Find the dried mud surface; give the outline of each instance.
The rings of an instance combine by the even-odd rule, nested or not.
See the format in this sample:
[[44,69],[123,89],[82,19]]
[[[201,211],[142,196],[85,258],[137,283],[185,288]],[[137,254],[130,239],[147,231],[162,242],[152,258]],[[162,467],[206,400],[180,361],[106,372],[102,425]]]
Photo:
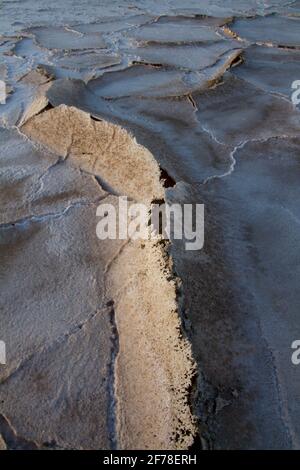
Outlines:
[[[299,182],[300,112],[290,101],[292,81],[300,79],[299,2],[218,0],[157,2],[150,0],[126,2],[67,1],[50,3],[41,0],[22,3],[3,1],[0,22],[0,79],[6,81],[7,103],[0,106],[0,214],[1,292],[0,338],[7,344],[7,364],[0,368],[0,449],[190,449],[300,449],[299,371],[290,361],[290,344],[300,336]],[[129,203],[158,201],[205,204],[205,245],[199,252],[186,251],[184,241],[99,240],[96,235],[96,209],[99,204],[112,203],[118,212],[118,196],[128,196]]]

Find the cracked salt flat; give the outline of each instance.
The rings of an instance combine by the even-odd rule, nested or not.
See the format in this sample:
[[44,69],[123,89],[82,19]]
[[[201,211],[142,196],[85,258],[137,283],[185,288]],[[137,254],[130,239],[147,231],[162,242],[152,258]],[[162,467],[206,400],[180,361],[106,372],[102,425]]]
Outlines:
[[[10,25],[14,6],[6,4],[0,20],[2,31],[10,31],[9,46],[0,46],[12,89],[7,105],[0,110],[6,130],[2,133],[1,166],[2,194],[5,199],[1,237],[7,299],[4,323],[8,336],[16,333],[13,319],[18,318],[25,330],[1,384],[0,392],[9,397],[1,424],[2,446],[25,448],[28,443],[39,448],[93,448],[188,447],[196,434],[195,414],[201,422],[201,446],[211,448],[299,448],[298,378],[285,353],[289,337],[297,332],[299,262],[298,258],[299,142],[299,113],[288,101],[288,86],[284,76],[297,74],[297,17],[297,2],[281,2],[229,1],[180,2],[132,2],[133,10],[116,2],[95,6],[91,0],[71,10],[69,1],[47,5],[41,0],[38,18],[31,2],[27,2],[18,23]],[[157,190],[167,201],[206,203],[206,242],[203,250],[197,254],[186,253],[178,240],[166,247],[125,244],[100,246],[92,235],[93,212],[100,198],[116,201],[115,194],[129,192],[134,198],[151,200]],[[121,147],[114,146],[118,132],[105,120],[127,129],[134,138],[126,137]],[[189,396],[192,408],[185,406],[196,360],[198,375],[196,393]],[[165,191],[160,184],[161,168],[177,183]],[[178,329],[188,330],[194,353],[192,358],[189,343],[175,336]],[[141,161],[125,167],[133,155],[128,148],[139,148]],[[18,399],[19,383],[23,394],[33,390],[29,404]],[[46,436],[41,431],[47,416],[53,416]],[[174,371],[186,379],[167,383]],[[105,63],[112,57],[121,58],[119,63]],[[29,29],[37,38],[23,37]],[[39,65],[39,75],[28,73]],[[115,158],[121,148],[125,159]],[[36,424],[28,421],[28,408]],[[48,90],[41,88],[46,75]],[[18,132],[30,134],[31,142]],[[83,138],[76,138],[80,126]],[[163,349],[162,362],[156,359]],[[230,36],[236,30],[238,41]]]

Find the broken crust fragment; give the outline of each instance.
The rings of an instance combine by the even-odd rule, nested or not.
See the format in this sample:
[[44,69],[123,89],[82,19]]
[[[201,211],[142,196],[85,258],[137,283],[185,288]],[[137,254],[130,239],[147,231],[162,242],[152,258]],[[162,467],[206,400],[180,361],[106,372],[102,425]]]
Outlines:
[[89,114],[74,107],[69,107],[65,105],[61,105],[55,108],[46,111],[33,117],[22,126],[22,131],[33,140],[41,143],[62,157],[69,159],[71,163],[87,172],[98,176],[105,189],[120,195],[125,195],[140,202],[148,203],[154,199],[161,199],[164,195],[164,191],[160,181],[160,171],[156,161],[148,150],[137,143],[133,137],[125,130],[120,127],[105,121],[94,121]]
[[[117,447],[121,449],[187,449],[193,442],[196,431],[196,424],[189,405],[189,392],[195,371],[191,347],[183,332],[176,296],[178,279],[173,274],[172,262],[165,244],[149,240],[129,240],[106,271],[105,285],[107,298],[114,300],[115,320],[118,333],[119,348],[115,364],[114,389],[115,399],[115,428]],[[160,180],[160,169],[152,154],[138,143],[124,129],[106,122],[92,120],[88,114],[72,107],[62,105],[31,118],[21,129],[31,139],[39,142],[69,161],[73,165],[97,176],[117,193],[128,196],[139,202],[145,203],[150,207],[151,200],[164,198],[164,189]]]

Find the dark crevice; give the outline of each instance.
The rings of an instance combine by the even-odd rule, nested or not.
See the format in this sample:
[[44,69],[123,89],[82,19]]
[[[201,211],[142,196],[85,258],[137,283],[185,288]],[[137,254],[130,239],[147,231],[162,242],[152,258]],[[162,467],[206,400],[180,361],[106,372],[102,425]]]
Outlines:
[[50,110],[54,108],[54,107],[48,100],[48,104],[38,112],[34,115],[34,117],[38,116],[44,113],[45,112]]
[[276,46],[280,49],[291,50],[300,50],[300,46],[284,45],[279,44]]
[[160,170],[160,180],[165,188],[167,188],[174,187],[176,184],[176,182],[163,167]]
[[[54,107],[49,101],[48,104],[46,106],[41,112],[43,111],[47,111],[51,109],[54,109]],[[38,114],[40,114],[39,112]]]
[[[148,222],[148,226],[152,225],[152,230],[158,235],[164,235],[165,233],[166,226],[165,225],[166,221],[164,220],[165,216],[165,204],[166,204],[164,199],[154,199],[151,203],[151,215],[149,218]],[[159,241],[162,242],[162,240]]]
[[[94,176],[96,182],[97,182],[101,189],[107,192],[112,195],[116,196],[120,196],[120,193],[116,192],[105,180],[98,175],[92,173],[86,172],[84,173]],[[82,171],[84,172],[81,168],[80,171]]]
[[94,121],[99,122],[103,122],[103,120],[94,116],[95,115],[90,114],[90,118]]
[[190,93],[187,97],[190,103],[192,104],[193,108],[197,110],[198,109],[196,104],[191,94]]
[[16,432],[11,425],[6,417],[2,414],[0,414],[0,433],[6,445],[8,450],[36,450],[39,448],[35,442],[27,440],[17,435]]
[[242,54],[240,54],[236,56],[233,60],[230,65],[230,68],[233,68],[243,63],[244,61],[243,56],[242,58]]
[[194,438],[194,442],[193,443],[187,450],[193,453],[193,452],[197,452],[201,450],[206,450],[204,446],[203,445],[203,441],[200,436],[198,432]]
[[163,66],[163,64],[157,63],[152,63],[140,61],[132,61],[132,64],[135,65],[140,65],[147,66],[155,68],[162,68]]
[[115,365],[116,359],[118,355],[119,349],[119,335],[116,322],[114,306],[114,300],[107,301],[107,306],[109,309],[109,320],[111,328],[111,338],[110,361],[108,367],[108,386],[107,384],[109,399],[107,423],[109,434],[110,446],[111,450],[115,450],[118,448],[116,424],[116,405],[115,382]]

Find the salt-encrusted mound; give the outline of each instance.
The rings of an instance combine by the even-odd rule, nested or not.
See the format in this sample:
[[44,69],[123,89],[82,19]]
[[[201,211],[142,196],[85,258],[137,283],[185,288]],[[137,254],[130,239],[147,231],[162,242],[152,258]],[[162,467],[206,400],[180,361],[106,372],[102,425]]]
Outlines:
[[[111,421],[114,444],[123,449],[185,449],[192,444],[196,430],[188,401],[192,378],[195,371],[190,344],[184,337],[177,302],[178,281],[173,272],[172,263],[167,251],[167,245],[156,241],[125,241],[113,256],[106,261],[102,278],[98,279],[105,291],[105,298],[112,307],[111,314],[116,333],[113,356],[116,361],[112,366],[113,381],[110,393]],[[122,128],[104,121],[95,121],[86,113],[75,108],[62,105],[32,117],[22,128],[22,132],[65,160],[73,169],[78,168],[98,178],[109,193],[126,195],[150,206],[151,200],[164,198],[164,190],[160,177],[160,168],[150,152],[140,145]],[[117,209],[117,198],[112,195],[108,199]],[[96,253],[100,240],[90,248]],[[111,240],[111,247],[117,243]]]

